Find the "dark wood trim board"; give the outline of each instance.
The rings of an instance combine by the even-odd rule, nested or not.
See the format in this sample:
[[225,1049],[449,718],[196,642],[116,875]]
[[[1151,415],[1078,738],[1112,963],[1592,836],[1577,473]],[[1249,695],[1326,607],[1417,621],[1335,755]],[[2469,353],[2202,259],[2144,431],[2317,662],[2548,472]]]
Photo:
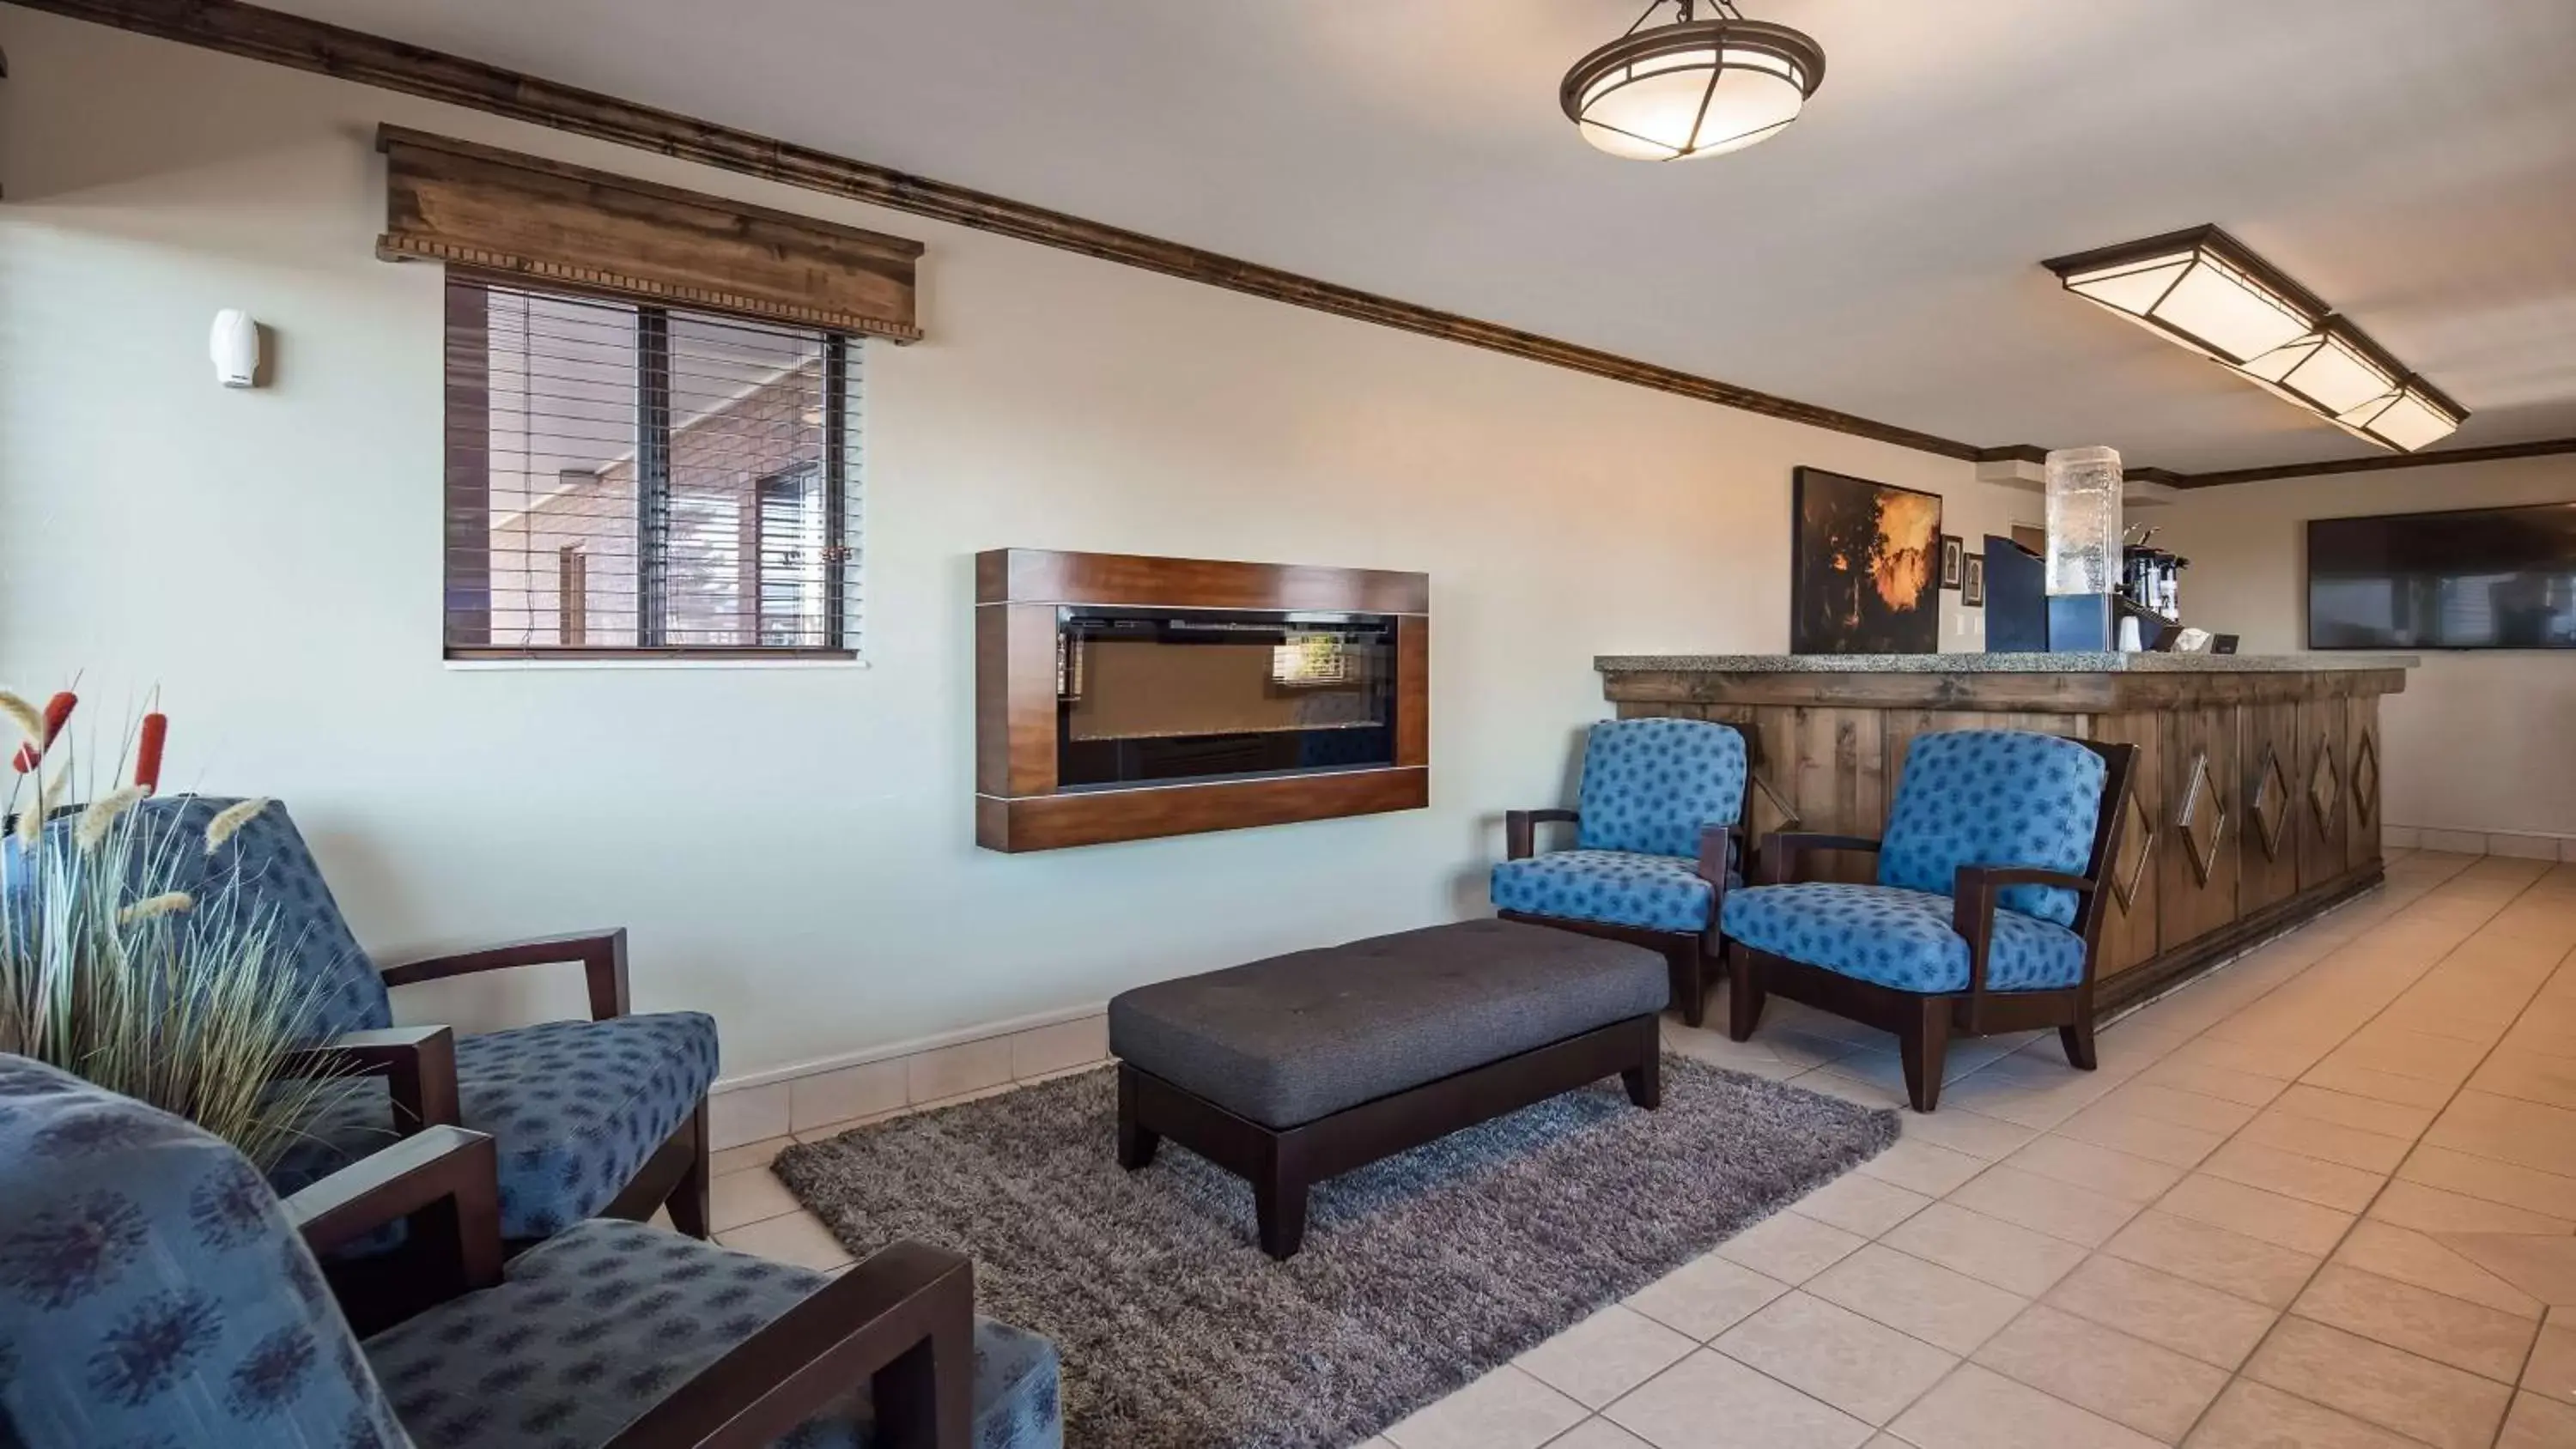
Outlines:
[[[1513,328],[1393,299],[1114,226],[370,34],[230,0],[6,0],[28,8],[451,104],[1287,303],[1724,406],[1964,461],[2045,456],[2034,444],[1982,447]],[[2185,489],[2341,472],[2475,462],[2576,451],[2576,437],[2521,444],[2189,474],[2140,467],[2131,475]]]
[[1972,445],[1521,330],[1449,313],[719,124],[385,38],[231,0],[12,0],[29,8],[443,102],[1253,295],[1725,406],[1963,461],[1977,456]]
[[2530,457],[2576,453],[2576,436],[2520,443],[2306,463],[2178,475],[2172,480],[2178,487],[2201,488],[2303,477],[2498,461]]

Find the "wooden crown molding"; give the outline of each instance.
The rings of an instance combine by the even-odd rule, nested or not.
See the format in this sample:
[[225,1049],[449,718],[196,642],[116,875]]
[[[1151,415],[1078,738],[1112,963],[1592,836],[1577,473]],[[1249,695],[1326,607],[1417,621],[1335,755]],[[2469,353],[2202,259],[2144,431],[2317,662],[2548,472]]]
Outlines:
[[29,8],[443,102],[1295,305],[1780,419],[1961,460],[1975,458],[1971,445],[1489,322],[1443,312],[1101,223],[370,34],[230,0],[12,0]]
[[[2043,460],[2046,451],[2030,443],[1983,448],[1544,336],[1412,304],[1105,224],[416,46],[231,0],[6,0],[33,9],[442,102],[1244,293],[1733,408],[1964,461]],[[2185,488],[2576,452],[2576,437],[2521,444],[2188,474],[2146,467],[2127,470],[2131,477]]]
[[2198,488],[2277,480],[2289,478],[2485,462],[2572,453],[2576,453],[2576,436],[2520,443],[2231,470],[2179,475],[2172,480],[2180,487]]
[[[2511,444],[2278,465],[2197,473],[2181,473],[2149,465],[2124,468],[2125,479],[2187,489],[2326,475],[2496,461],[2576,452],[2576,436]],[[2021,444],[1980,449],[1975,462],[2010,461],[2043,464],[2048,450],[2035,445]]]

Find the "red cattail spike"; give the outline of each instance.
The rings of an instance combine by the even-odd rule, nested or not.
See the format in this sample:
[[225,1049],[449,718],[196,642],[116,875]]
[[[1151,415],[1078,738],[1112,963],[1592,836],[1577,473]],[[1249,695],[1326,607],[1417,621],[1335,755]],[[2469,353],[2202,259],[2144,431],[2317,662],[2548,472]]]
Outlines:
[[154,712],[143,716],[138,739],[135,784],[149,794],[157,792],[168,725],[166,714]]
[[59,691],[50,698],[43,712],[43,740],[21,746],[13,763],[20,773],[33,772],[41,762],[45,748],[49,747],[71,715],[77,703],[77,698],[71,691]]

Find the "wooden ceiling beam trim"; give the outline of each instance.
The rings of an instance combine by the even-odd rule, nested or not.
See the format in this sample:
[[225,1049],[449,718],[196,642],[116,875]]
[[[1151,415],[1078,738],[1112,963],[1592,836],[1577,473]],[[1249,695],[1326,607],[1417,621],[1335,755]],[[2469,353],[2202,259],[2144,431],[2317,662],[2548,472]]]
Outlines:
[[2576,436],[2529,442],[2293,464],[2176,475],[2171,481],[2178,487],[2201,488],[2302,477],[2487,462],[2576,452]]
[[230,0],[11,0],[29,8],[446,103],[1282,302],[1767,416],[1964,461],[1978,455],[1971,445],[1521,330],[1400,301],[1086,219],[373,35]]

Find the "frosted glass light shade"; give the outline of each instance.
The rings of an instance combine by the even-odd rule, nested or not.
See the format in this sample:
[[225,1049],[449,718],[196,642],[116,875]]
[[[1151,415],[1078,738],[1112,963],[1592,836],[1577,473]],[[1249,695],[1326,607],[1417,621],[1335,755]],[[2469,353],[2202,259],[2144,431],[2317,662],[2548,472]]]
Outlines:
[[2248,270],[2231,265],[2205,249],[2112,263],[2064,276],[2065,288],[2196,350],[2235,362],[2246,362],[2291,343],[2314,330],[2323,317],[2257,281]]
[[2319,299],[2217,227],[2208,226],[2047,261],[2066,289],[2185,348],[2209,357],[2268,390],[2374,443],[2411,452],[2454,432],[2467,413],[2404,368]]
[[2121,564],[2123,470],[2119,452],[2107,447],[2051,450],[2045,462],[2046,591],[2050,596],[2111,594],[2118,582]]
[[2414,385],[2408,387],[2337,418],[2341,424],[2367,438],[2411,453],[2456,431],[2462,416]]
[[1629,33],[1585,57],[1570,70],[1561,89],[1562,108],[1588,143],[1607,153],[1632,159],[1675,160],[1737,151],[1773,136],[1795,120],[1821,81],[1824,55],[1811,39],[1786,27],[1731,18],[1696,21],[1686,4],[1679,22]]

